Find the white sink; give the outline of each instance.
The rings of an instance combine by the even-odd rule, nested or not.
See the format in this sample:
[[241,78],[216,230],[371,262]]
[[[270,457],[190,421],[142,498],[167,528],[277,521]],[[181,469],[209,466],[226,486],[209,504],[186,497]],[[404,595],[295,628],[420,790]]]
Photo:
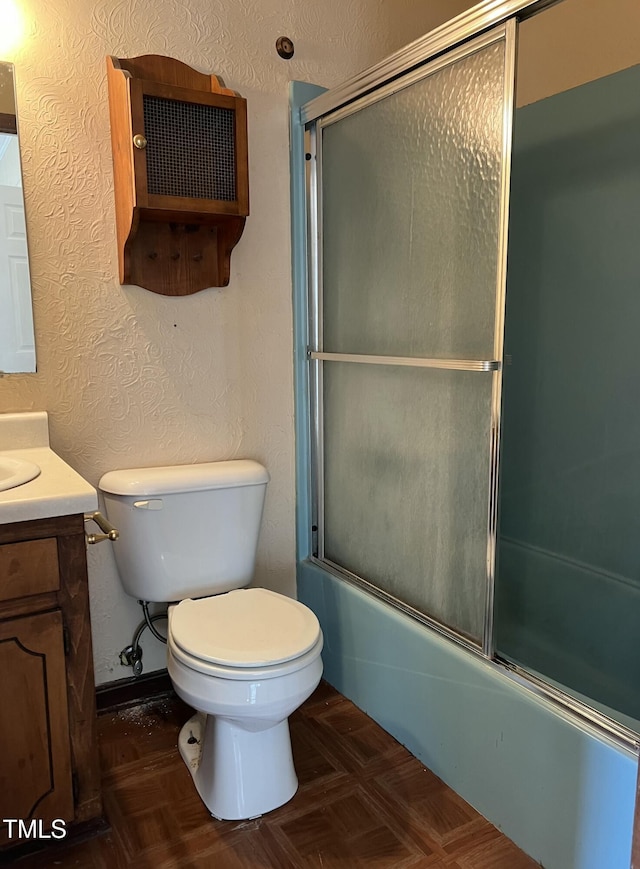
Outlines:
[[40,466],[30,461],[16,457],[4,456],[0,454],[0,492],[9,489],[25,484],[36,478],[41,472]]

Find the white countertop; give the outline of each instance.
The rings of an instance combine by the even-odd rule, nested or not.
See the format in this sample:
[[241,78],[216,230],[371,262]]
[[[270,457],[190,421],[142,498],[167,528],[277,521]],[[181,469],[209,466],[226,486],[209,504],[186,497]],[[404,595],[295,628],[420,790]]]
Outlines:
[[43,411],[0,414],[0,455],[26,460],[34,463],[40,467],[40,474],[29,482],[0,492],[0,525],[18,522],[91,512],[98,509],[97,492],[89,483],[59,457],[49,446],[48,414]]
[[97,492],[89,483],[68,465],[47,446],[10,450],[4,449],[0,450],[2,455],[24,459],[33,462],[41,468],[40,475],[28,483],[0,492],[0,524],[33,520],[94,511],[98,509]]

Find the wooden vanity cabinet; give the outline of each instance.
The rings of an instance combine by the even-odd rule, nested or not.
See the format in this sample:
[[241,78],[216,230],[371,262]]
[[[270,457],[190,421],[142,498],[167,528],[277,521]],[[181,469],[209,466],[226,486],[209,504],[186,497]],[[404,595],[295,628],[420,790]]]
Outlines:
[[42,821],[42,830],[49,830],[53,819],[63,819],[69,825],[100,818],[102,813],[85,543],[83,514],[0,525],[0,747],[0,847],[24,843],[15,835],[9,840],[8,825],[1,820],[11,818]]

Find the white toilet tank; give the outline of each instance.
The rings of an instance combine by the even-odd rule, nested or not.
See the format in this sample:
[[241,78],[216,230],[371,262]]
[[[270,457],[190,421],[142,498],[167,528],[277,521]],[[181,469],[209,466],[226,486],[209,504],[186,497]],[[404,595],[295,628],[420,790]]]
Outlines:
[[114,552],[122,584],[128,594],[140,600],[166,602],[217,594],[248,585],[252,579],[265,495],[269,474],[263,466],[253,460],[235,460],[179,466],[110,471],[100,479],[99,488],[103,494],[107,516],[121,534],[114,544]]

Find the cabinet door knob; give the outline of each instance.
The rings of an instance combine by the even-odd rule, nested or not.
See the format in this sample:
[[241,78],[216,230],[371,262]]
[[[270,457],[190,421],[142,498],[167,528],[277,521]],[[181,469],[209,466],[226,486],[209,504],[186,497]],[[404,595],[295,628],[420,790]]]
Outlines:
[[146,137],[142,134],[135,134],[133,137],[133,143],[135,147],[141,150],[145,149],[147,145],[147,141]]

